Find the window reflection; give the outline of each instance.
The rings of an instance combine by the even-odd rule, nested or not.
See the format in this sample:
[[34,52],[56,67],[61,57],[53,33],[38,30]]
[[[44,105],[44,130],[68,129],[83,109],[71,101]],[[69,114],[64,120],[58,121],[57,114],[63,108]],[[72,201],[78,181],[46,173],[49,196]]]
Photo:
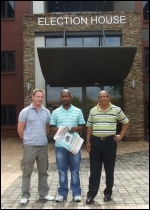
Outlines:
[[[121,41],[120,37],[115,37],[117,36],[111,37],[106,36],[105,38],[100,35],[98,36],[96,35],[92,37],[88,36],[81,35],[77,37],[69,37],[68,38],[67,33],[65,39],[62,36],[62,38],[58,37],[47,37],[46,40],[46,47],[61,47],[65,46],[70,47],[79,47],[83,46],[90,47],[107,46],[119,46],[121,45]],[[65,40],[65,44],[64,41],[64,39]]]
[[50,87],[48,84],[47,86],[47,90],[46,92],[47,96],[46,94],[47,98],[47,107],[50,111],[52,114],[52,111],[61,105],[60,98],[60,92],[63,91],[61,90],[65,88],[61,87]]
[[109,92],[111,99],[111,103],[113,103],[113,104],[122,108],[122,85],[120,82],[119,84],[112,86],[104,86],[104,90],[107,90]]
[[81,46],[83,46],[82,42],[82,38],[67,38],[67,45],[68,47],[72,46],[76,47]]
[[106,38],[102,38],[102,42],[104,46],[120,46],[120,37],[104,37]]
[[90,47],[90,46],[94,47],[95,46],[99,46],[100,45],[99,42],[99,37],[85,37],[84,40],[84,46]]
[[72,104],[77,107],[81,109],[82,110],[83,109],[82,104],[82,87],[69,87],[67,88],[71,91],[72,97]]
[[46,47],[63,47],[64,46],[63,42],[63,38],[57,38],[59,37],[55,38],[46,38]]
[[99,90],[100,92],[100,87],[95,87],[97,86],[93,87],[87,87],[86,90],[87,97],[94,101],[97,101]]

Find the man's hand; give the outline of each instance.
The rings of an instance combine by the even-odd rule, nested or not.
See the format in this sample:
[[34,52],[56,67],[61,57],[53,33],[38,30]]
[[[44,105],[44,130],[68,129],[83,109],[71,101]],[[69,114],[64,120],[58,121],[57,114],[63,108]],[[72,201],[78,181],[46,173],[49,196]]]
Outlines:
[[88,142],[86,144],[86,151],[89,153],[91,149],[91,144],[92,143]]
[[117,142],[121,141],[123,137],[120,135],[114,135],[114,140]]
[[71,133],[77,132],[77,127],[70,127],[72,128],[68,131]]

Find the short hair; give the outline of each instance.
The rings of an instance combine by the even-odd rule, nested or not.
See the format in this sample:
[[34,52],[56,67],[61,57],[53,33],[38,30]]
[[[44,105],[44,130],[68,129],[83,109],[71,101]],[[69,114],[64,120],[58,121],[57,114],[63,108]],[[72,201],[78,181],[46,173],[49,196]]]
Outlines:
[[60,94],[61,96],[63,92],[65,92],[69,94],[71,96],[72,96],[71,91],[68,89],[63,89]]
[[110,96],[109,92],[105,90],[101,90],[98,94],[98,96],[103,92],[105,92],[106,95],[110,97]]
[[35,96],[36,92],[42,92],[44,95],[45,93],[46,92],[42,89],[34,89],[32,95]]

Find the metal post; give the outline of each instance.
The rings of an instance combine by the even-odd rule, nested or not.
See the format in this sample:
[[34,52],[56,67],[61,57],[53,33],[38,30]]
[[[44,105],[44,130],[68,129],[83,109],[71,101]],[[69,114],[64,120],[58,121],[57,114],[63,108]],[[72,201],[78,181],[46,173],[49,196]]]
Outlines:
[[66,46],[65,41],[65,33],[66,27],[65,29],[65,25],[64,23],[64,27],[63,40],[63,46],[65,47]]

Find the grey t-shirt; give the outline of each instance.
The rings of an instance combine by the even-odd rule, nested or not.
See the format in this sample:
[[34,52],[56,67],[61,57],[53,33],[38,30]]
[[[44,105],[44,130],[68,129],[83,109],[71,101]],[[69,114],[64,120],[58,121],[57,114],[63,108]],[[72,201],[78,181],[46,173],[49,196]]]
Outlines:
[[32,104],[31,105],[23,109],[19,114],[19,116],[18,121],[22,122],[26,122],[26,125],[24,129],[23,139],[23,143],[26,144],[30,145],[39,146],[46,145],[48,142],[46,132],[46,124],[49,123],[51,115],[50,111],[46,108],[42,106],[42,108],[38,111],[34,108]]

